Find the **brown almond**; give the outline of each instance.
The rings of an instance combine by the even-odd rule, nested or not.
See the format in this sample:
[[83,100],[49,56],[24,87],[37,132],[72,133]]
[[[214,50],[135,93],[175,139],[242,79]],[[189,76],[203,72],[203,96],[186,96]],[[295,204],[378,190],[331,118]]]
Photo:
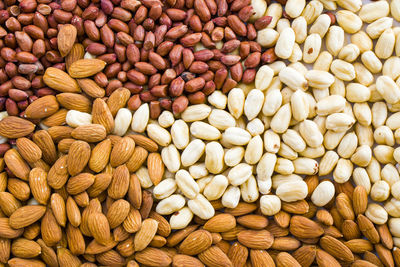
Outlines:
[[81,214],[78,206],[73,198],[69,196],[67,199],[66,204],[66,213],[68,220],[73,226],[77,227],[80,225],[81,221]]
[[247,248],[239,243],[240,242],[236,242],[231,245],[227,255],[228,255],[228,257],[231,261],[234,267],[235,266],[244,266],[247,260],[248,256],[249,253]]
[[37,242],[23,238],[18,238],[12,242],[11,251],[14,256],[24,258],[33,258],[37,256],[41,253],[41,248],[39,244]]
[[10,226],[15,229],[19,229],[30,225],[37,221],[43,216],[46,211],[46,207],[45,206],[37,205],[29,205],[27,206],[23,206],[18,209],[10,216],[9,221]]
[[99,143],[92,149],[88,165],[90,169],[96,172],[101,172],[106,166],[108,164],[112,146],[111,145],[111,139],[107,139]]
[[301,267],[301,266],[293,256],[286,252],[281,252],[276,256],[276,260],[277,266],[282,267],[287,267],[292,266],[297,267]]
[[293,216],[290,221],[290,227],[289,229],[292,234],[297,237],[302,238],[312,238],[321,236],[324,232],[321,226],[320,226],[315,222],[305,217],[301,216]]
[[106,215],[110,225],[111,230],[112,229],[116,227],[122,223],[126,218],[128,215],[130,211],[130,205],[128,201],[121,199],[120,199],[111,204],[111,205],[108,210]]
[[92,108],[92,119],[93,123],[103,125],[105,128],[107,133],[111,133],[113,131],[114,127],[114,119],[112,114],[108,106],[103,99],[99,98],[98,98],[94,100]]
[[77,82],[81,89],[89,96],[93,98],[99,98],[104,97],[105,93],[105,90],[99,86],[96,82],[91,79],[87,78],[83,79],[77,79]]
[[274,216],[274,220],[280,227],[287,228],[289,226],[291,215],[287,212],[281,210],[276,214]]
[[379,258],[382,262],[385,265],[383,266],[393,267],[395,266],[393,256],[390,250],[386,248],[382,245],[380,244],[376,244],[375,247],[376,252]]
[[382,245],[383,245],[388,249],[392,249],[393,247],[394,242],[392,236],[388,227],[387,224],[382,224],[384,225],[378,225],[376,226],[378,233],[379,233]]
[[357,214],[355,215],[362,214],[366,211],[368,203],[368,194],[364,187],[362,186],[358,186],[354,189],[353,194],[353,200],[352,198],[354,213]]
[[251,249],[250,252],[250,257],[251,263],[253,267],[273,266],[276,266],[273,259],[269,253],[265,250],[257,250]]
[[64,57],[69,54],[70,50],[71,51],[76,39],[77,34],[77,30],[74,25],[68,24],[64,24],[60,29],[57,36],[57,40],[58,50],[59,50],[62,57]]
[[73,44],[72,48],[68,54],[65,58],[65,61],[67,69],[69,68],[72,63],[78,60],[83,58],[85,53],[85,49],[83,45],[79,43],[74,43],[76,44]]
[[89,125],[84,125],[76,127],[71,133],[72,137],[76,139],[88,142],[99,142],[105,139],[106,135],[106,130],[103,125],[95,124],[87,124]]
[[31,162],[35,162],[42,158],[42,152],[40,148],[33,142],[29,139],[24,137],[16,139],[16,145],[19,153],[26,161]]
[[51,165],[58,159],[58,157],[55,145],[48,131],[44,130],[41,130],[37,131],[33,134],[32,139],[35,143],[42,151],[42,159],[47,163]]
[[2,238],[13,239],[18,237],[21,236],[24,230],[25,229],[15,229],[11,227],[9,222],[9,218],[0,218],[0,237]]
[[20,201],[15,198],[11,193],[7,192],[0,192],[0,206],[1,210],[6,216],[10,216],[14,211],[21,207],[21,205]]
[[333,225],[333,220],[332,215],[326,210],[322,209],[317,211],[316,216],[317,220],[322,223],[329,226]]
[[342,216],[344,219],[353,220],[355,219],[355,215],[353,209],[352,203],[349,197],[344,193],[340,193],[336,198],[336,206],[338,211]]
[[57,249],[57,255],[58,261],[60,266],[80,266],[81,264],[81,262],[78,257],[72,254],[70,250],[69,250],[65,248],[61,247]]
[[350,262],[354,261],[354,256],[351,250],[339,240],[331,236],[325,236],[321,238],[320,243],[321,247],[327,252],[331,255],[338,259],[346,262]]
[[153,248],[149,247],[139,252],[135,253],[135,260],[144,265],[151,266],[153,266],[166,267],[170,265],[172,261],[170,257],[162,250],[155,248]]
[[373,250],[373,246],[371,242],[367,240],[363,239],[353,239],[343,243],[354,253],[364,253],[367,251],[371,251]]
[[70,224],[68,224],[66,228],[66,233],[68,245],[69,248],[74,255],[79,255],[84,254],[86,245],[85,246],[85,241],[83,236],[79,228],[75,227]]
[[9,178],[7,182],[7,189],[13,196],[19,200],[24,201],[28,200],[30,196],[30,190],[29,185],[25,182],[19,179],[15,178]]
[[147,166],[150,178],[154,185],[157,185],[161,180],[164,174],[164,165],[160,154],[158,153],[150,153],[147,158]]
[[230,214],[234,216],[240,216],[245,215],[252,212],[257,209],[257,205],[253,203],[239,202],[239,204],[234,208],[229,208],[225,209],[225,212]]
[[41,236],[45,243],[50,246],[53,246],[62,240],[63,233],[61,228],[57,222],[51,210],[49,209],[48,209],[43,217],[41,221]]
[[172,266],[175,267],[184,267],[186,266],[201,267],[205,265],[200,261],[197,258],[186,255],[180,254],[176,254],[172,259]]
[[239,233],[237,237],[238,241],[242,244],[249,248],[256,249],[267,249],[271,247],[273,243],[274,239],[274,237],[269,231],[265,230],[244,230]]
[[282,202],[282,210],[283,210],[289,213],[298,214],[304,214],[308,212],[309,212],[310,206],[305,200],[298,200],[300,201],[290,202]]
[[93,174],[89,173],[81,173],[77,175],[70,178],[67,183],[66,188],[68,193],[72,195],[75,195],[83,192],[87,189],[93,184],[95,180],[95,176]]
[[39,168],[35,168],[30,171],[29,176],[29,186],[30,186],[33,197],[37,200],[37,202],[43,205],[46,205],[50,197],[51,189],[48,184],[47,181],[47,174],[43,169]]
[[99,243],[105,245],[109,242],[111,236],[109,223],[105,215],[99,212],[95,212],[88,217],[88,227],[95,240]]
[[66,183],[69,176],[68,172],[67,163],[68,155],[64,155],[58,159],[50,169],[48,173],[47,179],[48,183],[51,187],[55,189],[59,189]]
[[149,215],[149,218],[151,218],[157,221],[158,223],[158,225],[157,234],[163,236],[163,237],[167,237],[170,235],[171,231],[171,227],[169,223],[164,217],[153,211],[151,211]]
[[56,96],[57,100],[60,104],[63,107],[69,110],[76,110],[87,113],[90,113],[92,109],[92,104],[91,100],[84,95],[75,93],[61,93]]
[[126,106],[126,104],[129,99],[131,95],[130,91],[126,88],[123,88],[123,87],[114,91],[110,96],[107,101],[107,104],[112,115],[114,116],[117,114],[118,110]]
[[134,245],[135,251],[140,251],[146,248],[149,244],[155,235],[157,231],[158,226],[158,222],[154,219],[148,218],[143,221],[140,229],[135,235],[134,241]]
[[134,173],[130,175],[129,181],[128,194],[128,198],[131,204],[134,208],[138,209],[141,207],[142,201],[142,191],[140,181],[136,174],[135,175]]
[[68,71],[69,75],[73,78],[86,78],[96,74],[101,71],[103,70],[107,63],[102,60],[98,59],[79,59],[71,64],[68,69]]
[[100,173],[96,175],[95,176],[95,180],[91,187],[87,189],[87,191],[90,197],[96,197],[106,190],[111,182],[112,178],[112,175],[108,173]]
[[4,161],[7,166],[12,173],[17,177],[26,181],[28,180],[30,169],[26,162],[24,160],[21,156],[16,149],[9,149],[4,155]]
[[142,222],[141,214],[140,213],[137,209],[131,208],[128,214],[123,223],[123,228],[129,233],[134,233],[138,231],[140,229]]
[[233,267],[232,263],[225,253],[218,247],[216,246],[211,246],[211,247],[202,252],[198,255],[198,257],[204,264],[208,266],[223,267]]
[[35,128],[35,125],[29,121],[15,116],[10,116],[3,118],[0,122],[0,135],[7,138],[18,138],[26,136],[33,132]]
[[63,227],[65,227],[67,219],[66,211],[66,207],[65,202],[63,198],[60,194],[56,193],[54,193],[51,195],[50,202],[51,208],[53,212],[53,214],[59,224]]
[[367,217],[361,214],[359,214],[357,218],[358,225],[360,230],[366,238],[374,244],[375,244],[379,243],[380,239],[380,238],[379,234],[374,225]]
[[111,183],[108,188],[108,195],[114,199],[118,199],[123,198],[126,194],[129,188],[129,184],[130,180],[129,172],[126,166],[127,165],[120,165],[114,170],[113,177]]
[[236,222],[235,217],[230,214],[227,214],[223,213],[221,214],[215,215],[215,216],[207,221],[203,227],[206,230],[210,232],[224,232],[228,231],[232,229],[236,226]]
[[61,92],[65,92],[76,93],[81,91],[76,81],[69,75],[65,72],[57,68],[52,67],[48,67],[50,68],[47,68],[43,77],[43,80],[45,84],[51,88]]
[[67,161],[68,171],[70,175],[76,175],[82,171],[85,167],[89,160],[91,151],[90,147],[88,143],[83,141],[75,141],[71,146],[69,150]]
[[337,260],[332,256],[326,252],[320,249],[317,249],[316,257],[316,261],[319,267],[337,267],[341,266]]
[[271,247],[273,249],[281,251],[290,251],[295,250],[300,247],[301,243],[300,241],[295,238],[291,237],[276,237],[278,238],[274,238],[274,241]]
[[302,265],[300,266],[308,267],[313,263],[316,256],[316,247],[311,245],[304,245],[292,253],[293,257]]
[[187,255],[195,255],[200,253],[204,251],[210,247],[212,243],[212,237],[210,233],[208,231],[204,230],[198,230],[189,234],[181,244],[180,243],[179,250],[180,252]]
[[123,164],[129,160],[133,153],[135,148],[135,143],[132,138],[126,137],[122,137],[113,147],[110,157],[110,163],[112,167],[115,167]]
[[52,115],[58,111],[59,109],[59,105],[55,96],[51,95],[49,95],[40,98],[31,103],[26,109],[25,111],[25,115],[27,118],[36,119],[40,119],[45,118]]
[[239,217],[236,218],[236,222],[245,227],[256,230],[264,229],[268,224],[268,220],[265,216],[252,214],[248,214],[250,215],[246,215]]
[[145,149],[150,152],[156,152],[158,149],[158,145],[154,141],[147,137],[142,135],[134,134],[132,135],[128,135],[128,137],[132,138],[135,142],[135,144],[144,148]]
[[15,257],[15,258],[10,259],[8,262],[8,266],[13,267],[27,266],[34,267],[45,267],[45,264],[39,260],[31,259],[24,259]]
[[138,170],[143,164],[146,160],[148,155],[148,153],[146,149],[140,146],[135,146],[134,151],[131,157],[130,158],[126,163],[127,167],[130,172],[134,172]]

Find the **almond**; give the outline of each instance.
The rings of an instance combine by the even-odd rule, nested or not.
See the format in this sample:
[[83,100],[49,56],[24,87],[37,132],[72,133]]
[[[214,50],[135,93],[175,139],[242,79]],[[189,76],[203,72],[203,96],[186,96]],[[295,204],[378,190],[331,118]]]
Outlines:
[[88,217],[88,227],[95,240],[99,243],[105,245],[109,242],[111,236],[109,223],[105,215],[99,212],[95,212]]
[[45,243],[50,246],[54,246],[56,244],[61,241],[63,235],[61,227],[60,227],[55,218],[51,210],[49,209],[48,209],[43,217],[41,221],[41,235]]
[[375,244],[379,243],[380,239],[380,238],[379,234],[374,225],[367,217],[361,214],[359,214],[357,218],[358,227],[363,234],[371,243]]
[[67,183],[66,188],[68,193],[72,195],[75,195],[80,193],[86,190],[87,189],[94,183],[95,177],[93,174],[89,173],[82,173],[70,178]]
[[50,135],[47,131],[43,130],[39,130],[33,134],[32,139],[35,143],[42,151],[42,159],[47,163],[51,165],[58,159],[58,157],[55,145]]
[[10,239],[2,238],[0,238],[0,262],[6,264],[10,256],[10,243],[11,243]]
[[151,266],[166,267],[170,265],[172,260],[171,259],[165,252],[159,249],[149,247],[139,252],[135,253],[135,260],[144,265]]
[[280,227],[287,228],[289,226],[291,215],[287,212],[281,210],[276,214],[274,216],[274,220]]
[[96,175],[95,176],[95,180],[91,187],[87,189],[87,191],[90,197],[96,197],[106,190],[111,182],[112,178],[112,175],[107,173],[100,173]]
[[300,201],[290,202],[282,202],[282,210],[286,211],[287,212],[295,214],[304,214],[308,212],[310,208],[308,203],[304,200],[298,200]]
[[[95,213],[101,213],[102,211],[101,204],[99,200],[100,199],[95,198],[90,200],[89,204],[83,211],[81,217],[80,229],[84,235],[89,236],[93,236],[90,230],[88,225],[89,223],[89,217],[90,217]],[[67,213],[69,219],[68,210],[68,198],[67,200]],[[110,233],[110,237],[111,239],[111,235]],[[108,225],[108,220],[107,223]]]
[[301,267],[301,266],[293,256],[286,252],[280,252],[276,257],[276,262],[277,266],[282,267],[287,267],[292,266],[297,267]]
[[105,139],[106,135],[106,130],[103,125],[95,124],[87,124],[89,125],[84,125],[76,127],[71,133],[72,137],[76,139],[81,140],[88,142],[99,142]]
[[336,258],[343,261],[350,262],[354,261],[354,256],[351,250],[339,240],[331,236],[325,236],[321,238],[320,243],[321,247],[327,252]]
[[73,255],[68,249],[61,247],[59,248],[57,248],[57,255],[58,261],[60,266],[80,266],[81,264],[81,262],[78,257]]
[[393,256],[390,250],[386,248],[382,245],[380,244],[376,244],[375,247],[375,249],[377,253],[377,255],[382,262],[384,266],[388,266],[393,267],[395,266]]
[[353,205],[354,211],[356,215],[361,214],[362,214],[366,211],[368,203],[368,194],[364,187],[362,186],[358,186],[354,189],[353,193],[353,197],[352,202],[353,200]]
[[81,94],[73,93],[61,93],[56,95],[56,97],[61,106],[69,110],[75,110],[87,113],[90,113],[92,109],[92,101],[85,96]]
[[272,258],[266,250],[257,250],[251,249],[250,252],[250,257],[251,263],[253,267],[254,267],[273,266],[275,266],[274,260]]
[[18,237],[21,236],[24,230],[25,229],[17,229],[11,228],[9,221],[9,218],[0,218],[0,237],[3,238],[13,239]]
[[16,149],[9,149],[4,155],[4,161],[7,166],[12,173],[17,177],[19,178],[27,181],[29,176],[30,168],[21,156],[17,151]]
[[380,236],[381,242],[386,248],[391,249],[393,248],[393,239],[388,227],[387,224],[382,224],[384,225],[377,225],[377,230]]
[[343,219],[347,220],[353,220],[355,219],[355,215],[353,209],[352,203],[349,197],[344,193],[340,193],[336,198],[336,207],[339,213],[342,215]]
[[373,246],[372,243],[367,240],[363,239],[353,239],[343,243],[354,253],[363,253],[367,251],[371,251],[373,250]]
[[41,247],[41,257],[46,264],[51,267],[55,267],[58,266],[58,262],[57,257],[55,252],[52,248],[47,246],[42,239],[38,239],[37,242]]
[[81,224],[81,220],[82,220],[80,211],[78,206],[73,198],[69,196],[67,199],[66,204],[66,213],[68,220],[73,226],[77,227]]
[[79,228],[75,227],[70,224],[68,224],[66,230],[67,239],[68,245],[69,248],[74,255],[77,255],[84,254],[86,245],[85,246],[85,241],[83,236]]
[[295,250],[300,247],[301,243],[300,241],[295,238],[291,237],[278,237],[274,239],[274,242],[271,247],[273,249],[283,251],[290,251]]
[[63,155],[65,156],[60,157],[49,170],[47,179],[48,183],[51,187],[55,189],[59,189],[66,183],[69,176],[68,171],[67,165],[68,155]]
[[104,266],[109,266],[113,265],[118,266],[122,266],[125,264],[125,260],[119,253],[114,250],[110,250],[96,256],[96,259],[99,263],[100,264]]
[[6,216],[10,216],[14,211],[21,207],[21,204],[11,193],[7,192],[0,192],[0,207],[2,211]]
[[265,230],[244,230],[239,233],[237,237],[238,241],[242,244],[249,248],[256,249],[267,249],[271,247],[273,243],[274,239],[274,237],[269,231]]
[[378,266],[368,261],[364,260],[356,260],[356,262],[355,260],[351,266],[354,267],[374,267]]
[[207,249],[211,246],[212,242],[212,237],[210,233],[208,231],[204,230],[198,230],[189,234],[181,244],[180,243],[179,250],[180,252],[187,255],[195,255],[200,253]]
[[38,161],[42,156],[42,152],[40,148],[33,142],[29,139],[24,137],[23,138],[19,138],[16,140],[16,144],[18,151],[23,158],[27,161],[32,163]]
[[47,68],[43,77],[43,80],[45,84],[51,88],[61,92],[65,92],[76,93],[81,91],[76,81],[69,75],[65,72],[57,68],[52,67],[48,67],[50,68]]
[[0,135],[7,138],[19,138],[28,135],[34,131],[35,127],[35,125],[29,121],[18,117],[13,116],[9,116],[0,120]]
[[132,138],[126,137],[122,137],[113,147],[110,157],[110,163],[112,167],[115,167],[120,165],[123,164],[129,160],[133,153],[135,148],[135,143]]
[[68,24],[64,24],[60,29],[57,36],[57,40],[58,50],[59,50],[62,57],[64,57],[69,54],[75,42],[77,34],[77,30],[74,25]]
[[27,118],[36,119],[40,119],[45,118],[56,113],[59,109],[59,105],[57,101],[55,96],[51,95],[47,95],[38,99],[33,102],[27,107],[25,111],[25,115]]
[[126,104],[129,99],[131,95],[131,93],[127,88],[121,87],[114,91],[110,96],[107,101],[107,104],[112,115],[114,116],[117,114],[118,110],[126,106]]
[[94,75],[103,70],[107,63],[102,60],[98,59],[79,59],[71,64],[68,69],[68,72],[72,78],[86,78]]
[[48,129],[49,136],[50,135],[54,142],[58,142],[65,138],[69,138],[72,136],[70,135],[73,129],[74,128],[72,128],[68,126],[53,126]]
[[215,216],[207,221],[203,227],[206,230],[210,232],[224,232],[228,231],[232,229],[236,226],[236,222],[235,217],[230,214],[226,214],[222,213]]
[[320,226],[315,222],[305,217],[301,216],[293,216],[290,221],[290,227],[289,229],[292,234],[296,237],[301,238],[313,238],[321,236],[324,232],[321,226]]
[[186,255],[180,254],[176,254],[172,259],[172,266],[177,267],[187,267],[185,266],[201,267],[205,265],[200,261],[197,258]]
[[169,223],[164,217],[153,211],[151,211],[149,215],[149,217],[157,221],[158,223],[158,227],[157,234],[163,236],[163,237],[167,237],[170,235],[171,231],[171,227]]
[[18,209],[10,216],[9,221],[10,226],[15,229],[19,229],[30,225],[37,221],[44,215],[46,211],[46,207],[45,206],[37,205],[27,205],[29,206],[24,206]]
[[142,147],[138,146],[136,146],[133,153],[131,157],[126,163],[127,167],[130,172],[134,172],[138,170],[143,164],[146,161],[148,154],[147,150]]
[[208,266],[223,267],[233,267],[232,263],[227,256],[220,248],[216,246],[212,246],[199,254],[198,257],[204,264]]
[[128,135],[128,137],[132,138],[135,142],[135,144],[142,147],[148,151],[151,152],[156,152],[158,149],[158,145],[154,141],[147,137],[142,135],[138,135],[137,134],[133,135]]
[[111,230],[121,224],[125,220],[128,215],[130,211],[130,205],[128,201],[121,199],[119,199],[112,204],[108,210],[106,216],[109,222]]
[[337,267],[341,266],[337,260],[332,256],[326,252],[320,249],[317,249],[316,257],[316,261],[319,267]]
[[234,267],[235,266],[244,266],[247,260],[248,256],[249,253],[247,248],[239,243],[240,242],[235,242],[230,246],[227,256],[228,254],[228,257],[231,261]]
[[134,243],[135,251],[140,251],[146,248],[149,244],[155,235],[157,231],[158,226],[158,222],[155,220],[150,218],[144,220],[140,229],[136,234],[135,236]]
[[92,108],[92,119],[93,123],[103,125],[108,133],[112,132],[114,128],[114,119],[108,106],[103,99],[99,98],[98,98],[94,100]]
[[138,209],[141,207],[142,201],[142,191],[140,181],[136,174],[131,174],[129,183],[128,194],[128,198],[131,204],[134,208]]
[[14,240],[11,247],[11,252],[12,252],[14,256],[24,258],[33,258],[37,256],[41,253],[41,248],[39,244],[34,241],[23,238],[19,238],[15,240]]
[[107,139],[99,143],[92,149],[91,154],[88,165],[90,169],[96,172],[99,172],[103,170],[106,166],[108,164],[112,146],[111,145],[111,139]]
[[261,215],[249,214],[250,215],[246,215],[239,217],[236,218],[237,223],[247,228],[253,229],[256,230],[264,229],[268,224],[268,219],[265,217]]
[[129,233],[133,233],[137,232],[140,228],[142,223],[142,220],[140,212],[137,209],[131,208],[130,211],[127,216],[123,223],[123,228]]
[[45,267],[45,264],[42,262],[38,260],[32,259],[28,259],[16,258],[17,257],[10,259],[8,262],[8,266],[13,267],[27,266],[34,267]]
[[225,212],[230,214],[234,216],[241,216],[252,212],[257,209],[257,205],[256,205],[253,203],[239,202],[239,204],[234,208],[229,208],[225,209]]
[[130,178],[129,172],[126,166],[127,165],[120,165],[114,170],[111,183],[108,188],[108,196],[114,199],[118,199],[123,198],[126,194],[129,188]]
[[89,160],[91,151],[89,144],[83,141],[75,141],[71,146],[69,150],[67,161],[68,171],[70,175],[75,175],[79,173],[84,169],[86,165]]
[[147,166],[150,178],[154,185],[157,185],[161,180],[164,174],[164,165],[162,161],[161,155],[158,153],[150,153],[147,158]]
[[65,58],[66,68],[68,69],[71,64],[76,61],[83,58],[85,53],[85,49],[83,45],[79,43],[74,43],[76,44],[73,44],[72,48]]
[[43,169],[39,168],[35,168],[30,171],[29,176],[29,186],[30,186],[33,197],[37,200],[37,202],[43,205],[46,205],[50,197],[51,188],[49,186],[47,182],[47,174]]
[[25,182],[19,179],[14,178],[10,178],[9,180],[8,178],[7,188],[10,193],[19,200],[24,201],[28,200],[30,196],[30,190],[29,185]]
[[[171,234],[167,239],[167,245],[170,247],[176,246],[179,243],[184,239],[191,233],[195,231],[198,227],[197,225],[190,225],[185,228],[181,230],[179,230]],[[210,237],[212,243],[212,238],[210,235]]]
[[96,82],[91,79],[86,79],[77,79],[77,81],[81,89],[89,96],[95,98],[99,98],[104,97],[105,93],[105,90],[99,86]]
[[57,221],[60,226],[65,227],[67,219],[66,211],[66,207],[65,202],[63,198],[60,194],[56,193],[54,193],[51,195],[50,202],[51,208],[53,212],[53,214]]
[[106,243],[108,244],[103,245],[99,243],[95,240],[92,240],[87,246],[85,252],[85,254],[99,254],[107,251],[111,249],[117,245],[118,243],[119,242],[115,241],[110,237],[110,240]]

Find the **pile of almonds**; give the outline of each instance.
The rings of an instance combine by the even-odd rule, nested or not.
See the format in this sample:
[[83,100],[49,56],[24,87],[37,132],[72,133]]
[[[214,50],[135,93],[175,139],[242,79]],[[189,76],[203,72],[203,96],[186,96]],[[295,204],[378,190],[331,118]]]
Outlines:
[[389,267],[400,266],[400,147],[400,27],[393,27],[393,19],[400,21],[400,0],[381,0],[367,4],[357,0],[289,0],[276,3],[259,0],[63,0],[59,3],[46,0],[5,0],[0,6],[0,266],[130,266],[256,266],[320,266]]

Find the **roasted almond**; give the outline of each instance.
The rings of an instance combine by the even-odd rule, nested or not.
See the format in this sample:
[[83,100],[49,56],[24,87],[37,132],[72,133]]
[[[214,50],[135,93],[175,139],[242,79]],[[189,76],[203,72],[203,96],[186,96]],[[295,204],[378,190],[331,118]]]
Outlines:
[[229,214],[218,214],[206,222],[203,227],[204,229],[210,232],[224,232],[228,231],[232,229],[236,226],[236,222],[235,217]]
[[45,118],[52,115],[58,111],[59,109],[59,105],[55,96],[51,95],[49,95],[40,98],[31,103],[26,109],[25,111],[25,115],[27,118],[36,119],[40,119]]
[[102,60],[98,59],[80,59],[76,61],[75,61],[69,66],[68,71],[69,75],[73,78],[86,78],[98,73],[99,72],[103,70],[107,63]]
[[80,92],[80,89],[76,81],[69,75],[65,72],[57,68],[52,67],[48,67],[50,68],[47,68],[43,77],[43,80],[46,85],[58,91],[62,92],[66,92],[75,93]]
[[0,135],[7,138],[19,138],[28,135],[34,131],[35,127],[35,125],[29,121],[18,117],[13,116],[9,116],[0,120]]

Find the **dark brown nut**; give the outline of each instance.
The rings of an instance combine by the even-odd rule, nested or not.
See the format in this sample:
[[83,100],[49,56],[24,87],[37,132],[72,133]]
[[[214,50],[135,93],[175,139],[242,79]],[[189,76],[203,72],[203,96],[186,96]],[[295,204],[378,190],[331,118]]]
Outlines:
[[209,68],[208,64],[204,62],[200,61],[194,61],[190,66],[189,71],[196,74],[201,74],[206,72]]
[[181,37],[187,33],[188,29],[189,28],[185,25],[180,25],[172,28],[166,33],[165,38],[173,40],[175,40]]
[[144,85],[146,84],[148,80],[147,76],[146,76],[142,73],[138,71],[134,70],[131,70],[127,72],[127,78],[134,83],[138,85]]
[[152,87],[150,90],[151,94],[154,96],[159,97],[157,98],[162,98],[167,96],[167,87],[169,86],[165,85],[159,85]]
[[272,17],[270,16],[264,16],[260,18],[255,21],[254,26],[256,30],[260,30],[265,28],[269,25],[272,20]]
[[258,66],[260,62],[261,58],[261,53],[259,52],[255,52],[251,54],[245,59],[244,66],[247,68],[254,68]]
[[239,57],[241,56],[235,55],[226,55],[222,57],[221,60],[222,63],[228,66],[231,66],[239,62],[241,58]]
[[277,57],[274,51],[274,48],[270,48],[268,49],[263,53],[261,57],[261,61],[264,63],[273,63],[277,58]]
[[206,22],[210,21],[211,19],[211,14],[209,9],[206,3],[206,1],[202,0],[195,0],[194,3],[194,8],[201,21]]
[[192,51],[190,49],[186,48],[182,51],[182,61],[185,68],[188,69],[192,64],[194,60],[194,56]]
[[187,47],[191,47],[195,45],[199,42],[200,42],[201,38],[202,38],[202,34],[200,33],[194,33],[192,34],[186,35],[186,36],[180,39],[180,43],[184,46]]
[[133,96],[128,100],[127,105],[128,109],[132,110],[133,111],[137,110],[140,106],[141,105],[141,101],[139,95],[135,95]]
[[238,83],[234,80],[230,78],[227,78],[225,81],[225,82],[222,88],[222,92],[225,94],[229,93],[230,90],[234,88],[237,84]]
[[252,83],[254,81],[256,73],[256,69],[246,69],[243,74],[242,81],[243,83],[248,84]]
[[189,81],[185,84],[185,91],[189,92],[190,93],[196,92],[200,90],[204,87],[205,83],[205,80],[203,78],[199,77],[197,78],[195,78]]
[[250,18],[251,16],[255,14],[255,12],[252,6],[247,6],[245,7],[244,7],[239,11],[238,16],[242,21],[247,22]]
[[243,73],[243,68],[242,63],[238,62],[237,64],[233,65],[230,69],[231,78],[237,82],[238,82],[242,79]]
[[200,16],[194,15],[190,18],[189,23],[189,25],[191,29],[195,32],[201,32],[203,28],[202,25],[201,21],[199,17]]
[[182,95],[185,85],[185,81],[180,77],[178,77],[172,81],[169,87],[169,95],[173,97],[176,97]]
[[172,110],[174,114],[179,114],[184,111],[187,107],[189,102],[186,96],[180,96],[173,101],[172,106]]
[[238,16],[234,15],[229,15],[227,18],[228,24],[233,31],[237,34],[241,36],[246,36],[247,32],[247,29],[245,24],[240,20]]
[[198,61],[202,61],[205,62],[213,58],[214,56],[214,52],[208,49],[204,49],[199,51],[198,51],[194,53],[194,59]]
[[206,99],[206,98],[205,94],[201,91],[199,91],[193,94],[188,95],[188,99],[190,103],[190,104],[194,105],[197,104],[201,104],[205,103]]

